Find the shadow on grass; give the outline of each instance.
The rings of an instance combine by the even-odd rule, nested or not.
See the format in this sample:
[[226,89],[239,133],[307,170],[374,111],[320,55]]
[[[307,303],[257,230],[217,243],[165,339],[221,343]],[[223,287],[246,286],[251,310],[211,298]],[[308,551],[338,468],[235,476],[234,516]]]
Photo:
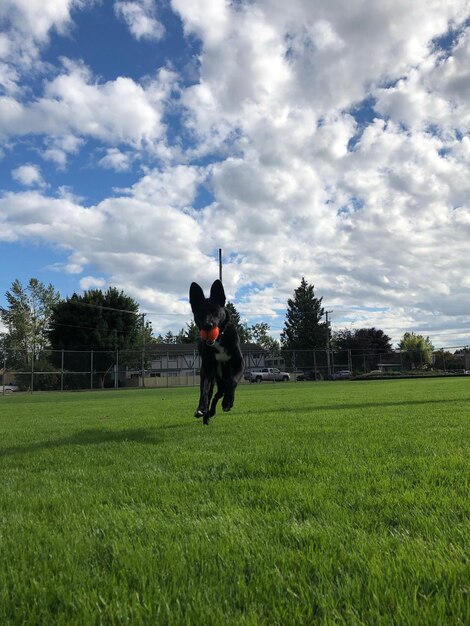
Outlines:
[[3,448],[0,447],[0,457],[26,454],[42,450],[52,449],[67,446],[82,446],[99,445],[113,443],[138,443],[148,445],[159,445],[164,439],[164,431],[176,428],[188,428],[188,423],[165,425],[153,428],[141,428],[121,430],[91,429],[77,432],[69,437],[65,438]]
[[470,402],[470,397],[460,397],[452,399],[447,398],[443,399],[414,400],[388,401],[383,401],[359,403],[343,403],[340,401],[325,405],[311,405],[279,406],[274,408],[258,409],[254,410],[253,413],[260,414],[272,414],[281,412],[286,413],[329,411],[350,410],[374,408],[401,407],[425,405],[459,403]]

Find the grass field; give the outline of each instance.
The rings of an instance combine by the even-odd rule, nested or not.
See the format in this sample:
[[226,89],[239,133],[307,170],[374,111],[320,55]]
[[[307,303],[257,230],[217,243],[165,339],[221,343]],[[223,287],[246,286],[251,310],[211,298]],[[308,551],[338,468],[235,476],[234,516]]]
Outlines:
[[192,417],[198,396],[195,388],[28,395],[0,397],[0,625],[164,624],[212,625],[369,624],[449,625],[470,623],[470,377],[455,379],[249,385],[239,389],[233,413],[218,415],[208,428]]

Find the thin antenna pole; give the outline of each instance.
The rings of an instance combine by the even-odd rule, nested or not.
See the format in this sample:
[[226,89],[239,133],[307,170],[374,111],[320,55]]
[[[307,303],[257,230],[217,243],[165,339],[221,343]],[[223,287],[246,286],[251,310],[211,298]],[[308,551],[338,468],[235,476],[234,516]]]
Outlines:
[[218,252],[219,256],[219,278],[222,283],[222,250],[220,247]]

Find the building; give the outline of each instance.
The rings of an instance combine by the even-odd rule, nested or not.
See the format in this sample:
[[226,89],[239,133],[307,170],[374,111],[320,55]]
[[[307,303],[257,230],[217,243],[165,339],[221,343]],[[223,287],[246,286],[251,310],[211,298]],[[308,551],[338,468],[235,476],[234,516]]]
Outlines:
[[[157,386],[161,383],[157,379],[180,378],[180,384],[196,384],[201,365],[197,344],[155,344],[148,347],[145,353],[145,386]],[[257,344],[253,343],[244,343],[241,347],[245,362],[245,369],[251,369],[265,367],[282,367],[284,362],[281,357],[274,357],[270,355]],[[128,369],[120,373],[121,384],[132,385],[131,381],[135,381],[136,386],[141,385],[142,369]]]

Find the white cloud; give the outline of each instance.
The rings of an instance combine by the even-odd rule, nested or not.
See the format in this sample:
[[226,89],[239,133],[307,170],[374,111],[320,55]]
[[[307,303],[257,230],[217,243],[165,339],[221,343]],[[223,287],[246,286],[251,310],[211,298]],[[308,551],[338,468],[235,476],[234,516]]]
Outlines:
[[36,190],[19,193],[8,192],[0,196],[0,240],[9,241],[18,241],[27,238],[37,239],[49,244],[58,245],[70,250],[79,249],[88,242],[94,241],[95,246],[99,240],[94,233],[99,231],[104,216],[99,213],[83,207],[72,200],[65,198],[55,198],[43,195]]
[[156,18],[156,6],[154,0],[139,0],[141,1],[127,2],[118,1],[113,5],[117,16],[123,19],[127,24],[133,36],[137,39],[153,39],[160,40],[164,35],[164,27]]
[[25,186],[32,187],[45,187],[46,184],[43,178],[39,167],[35,165],[31,164],[26,164],[18,167],[11,172],[12,178],[18,182]]
[[112,282],[131,294],[146,293],[146,305],[155,308],[154,303],[160,301],[162,293],[166,293],[164,301],[177,300],[186,292],[188,278],[203,280],[206,275],[210,277],[217,271],[216,260],[210,258],[211,251],[205,253],[211,240],[198,223],[197,217],[190,207],[204,175],[199,169],[180,166],[165,172],[149,171],[143,179],[123,196],[108,199],[94,206],[84,207],[72,198],[53,198],[33,192],[0,196],[0,238],[9,241],[31,238],[52,244],[60,243],[61,247],[70,251],[69,266],[92,267],[112,277]]
[[[123,142],[139,149],[153,146],[163,139],[165,129],[162,119],[166,99],[173,86],[176,77],[174,73],[164,70],[159,71],[156,79],[143,86],[126,77],[119,77],[115,80],[99,84],[94,80],[88,68],[80,64],[65,61],[66,72],[46,83],[44,96],[26,105],[11,97],[6,96],[0,99],[0,133],[5,135],[46,134],[55,142],[66,136],[78,136],[80,143],[86,135],[108,143],[116,143]],[[78,147],[76,143],[73,148],[64,146],[59,150],[70,152]],[[46,156],[53,157],[50,151]],[[56,160],[61,161],[57,155]]]
[[431,38],[446,31],[448,21],[464,19],[466,5],[464,0],[455,2],[443,9],[440,0],[414,2],[411,6],[406,0],[393,3],[367,3],[352,1],[345,4],[324,0],[313,3],[306,0],[292,0],[287,11],[279,0],[263,0],[243,5],[237,10],[227,4],[201,0],[189,3],[180,0],[173,0],[172,4],[179,12],[188,31],[196,33],[203,40],[204,50],[201,60],[201,82],[187,94],[187,105],[194,105],[195,127],[211,133],[228,119],[244,125],[251,102],[263,103],[268,118],[283,106],[313,109],[318,117],[349,106],[362,99],[372,85],[398,78],[409,71],[427,57]]
[[31,37],[40,42],[47,40],[49,33],[52,28],[56,28],[59,32],[64,32],[71,19],[70,15],[72,8],[84,4],[83,0],[3,0],[0,6],[0,17],[10,24],[12,29],[28,34]]
[[71,14],[74,9],[92,3],[94,0],[3,0],[0,4],[0,20],[4,26],[0,39],[0,65],[0,83],[9,95],[20,91],[20,82],[22,74],[32,74],[43,69],[43,64],[40,58],[40,50],[49,42],[50,34],[53,29],[60,34],[65,34],[71,25]]
[[91,276],[84,276],[80,281],[80,287],[83,291],[94,289],[103,289],[106,285],[106,281],[102,278]]
[[[89,141],[97,142],[100,166],[124,173],[135,158],[144,164],[142,177],[130,187],[89,206],[65,189],[59,198],[32,191],[0,196],[0,236],[5,240],[34,238],[70,251],[67,267],[103,275],[139,300],[145,309],[174,315],[188,316],[187,287],[195,279],[207,288],[217,275],[216,249],[222,247],[227,258],[223,272],[227,290],[234,297],[243,292],[240,309],[246,315],[266,314],[270,323],[304,275],[334,311],[334,324],[375,325],[397,338],[408,329],[445,338],[446,343],[469,336],[465,314],[470,291],[466,262],[470,227],[470,184],[469,97],[470,28],[463,28],[453,49],[442,53],[432,42],[451,26],[461,27],[469,9],[466,0],[423,0],[374,3],[295,0],[259,0],[247,3],[210,0],[171,0],[171,6],[180,14],[187,36],[201,39],[198,80],[182,89],[176,71],[165,69],[143,83],[124,76],[104,82],[78,61],[66,61],[54,78],[45,80],[42,95],[31,99],[13,90],[19,79],[13,72],[3,74],[11,88],[0,100],[0,131],[4,137],[44,137],[42,156],[62,166]],[[138,39],[152,33],[152,23],[139,20],[144,15],[156,21],[153,2],[118,3],[115,8]],[[46,39],[51,27],[67,28],[73,3],[61,1],[62,13],[47,12],[47,26],[25,25],[34,35],[35,46]],[[165,113],[179,115],[177,147],[169,147]],[[364,97],[377,116],[373,123],[357,114]],[[11,56],[12,38],[0,41],[0,50]],[[201,185],[207,190],[207,205],[201,207]],[[19,11],[34,16],[23,2]],[[159,167],[145,159],[159,157]]]
[[203,41],[206,46],[211,46],[219,44],[225,40],[230,28],[230,22],[234,17],[233,11],[230,10],[229,4],[226,0],[213,2],[213,0],[194,0],[190,3],[185,0],[171,0],[171,5],[182,17],[185,29],[188,34],[195,33]]
[[130,166],[130,159],[128,154],[122,152],[116,148],[111,148],[107,150],[107,151],[105,156],[101,159],[100,158],[99,164],[106,169],[111,169],[115,171],[120,172],[129,170]]
[[439,51],[430,55],[417,67],[395,85],[391,87],[377,90],[377,111],[392,118],[396,122],[404,124],[410,129],[422,131],[430,127],[445,140],[455,137],[456,128],[462,133],[467,133],[470,129],[470,69],[470,34],[467,29],[461,36],[456,46],[449,55],[443,55]]
[[71,262],[69,263],[55,263],[46,267],[46,269],[55,272],[63,273],[64,272],[68,274],[81,274],[83,271],[83,267],[79,264]]
[[84,140],[71,134],[64,134],[66,135],[49,138],[46,141],[47,148],[41,152],[41,156],[46,160],[55,162],[59,168],[65,168],[69,156],[77,154],[84,143]]

